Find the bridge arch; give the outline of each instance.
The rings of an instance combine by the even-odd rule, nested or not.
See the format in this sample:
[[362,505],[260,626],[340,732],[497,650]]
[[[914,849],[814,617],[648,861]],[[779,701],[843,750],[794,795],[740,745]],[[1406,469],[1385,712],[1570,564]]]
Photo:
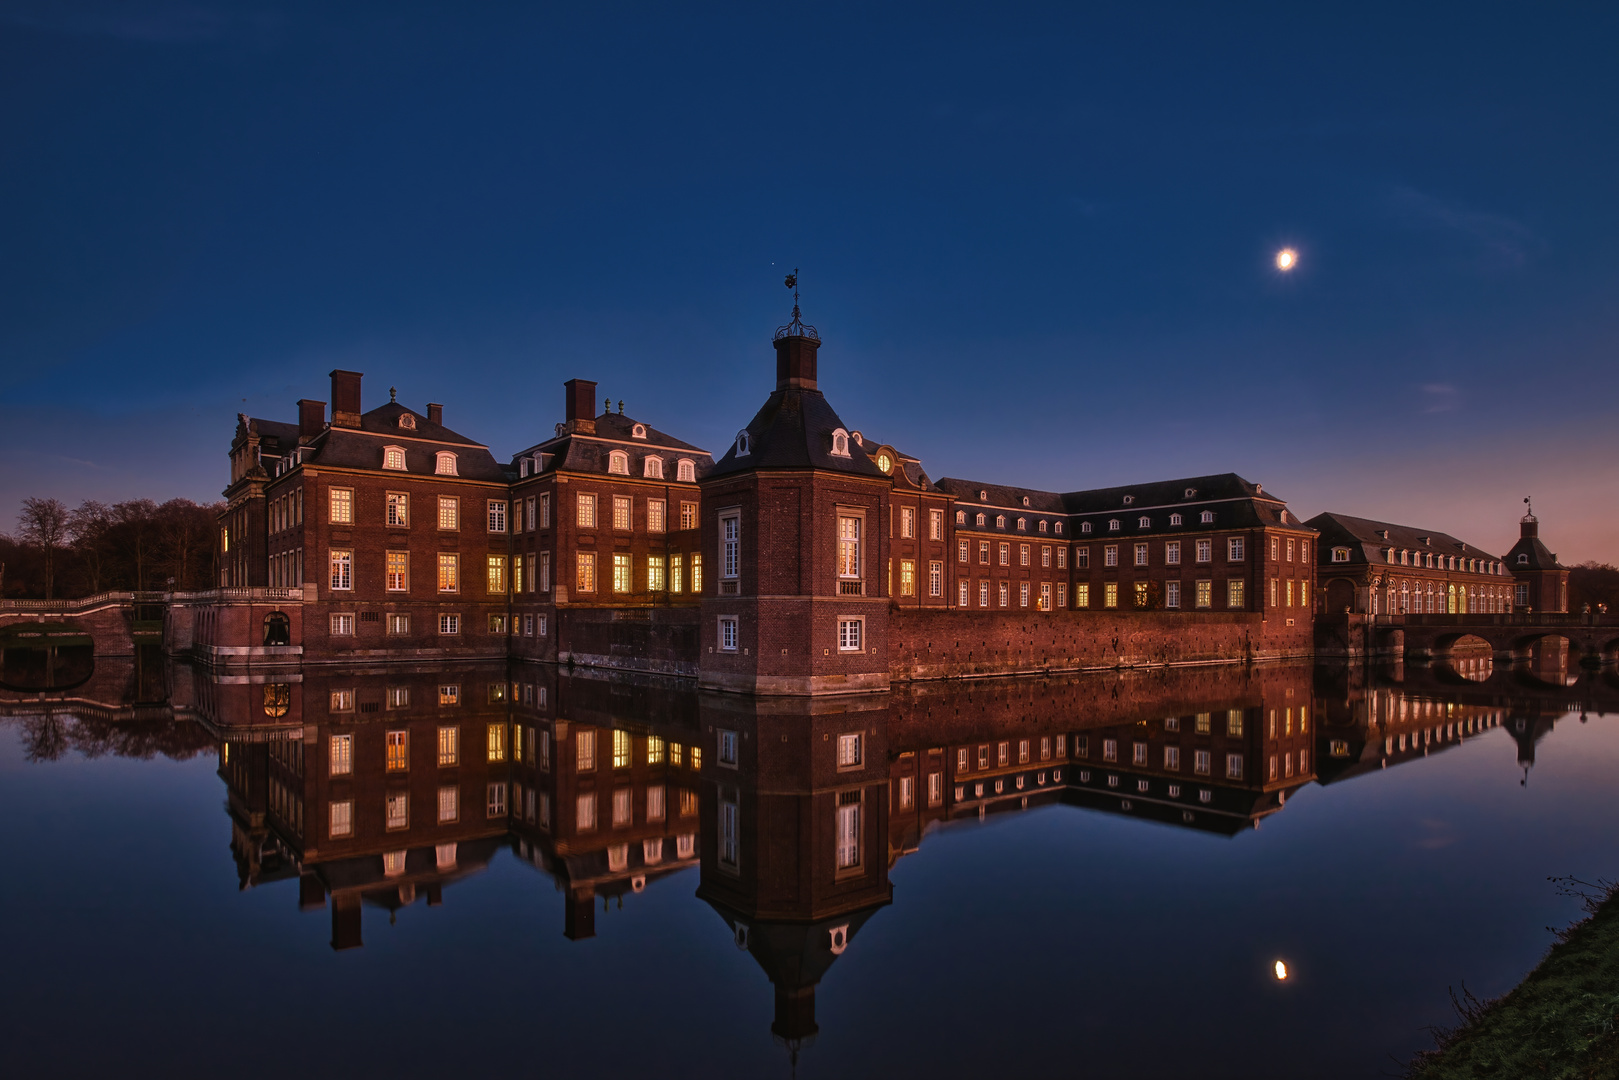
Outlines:
[[82,685],[93,676],[95,668],[95,640],[83,627],[69,622],[42,622],[10,623],[0,630],[0,687],[14,691],[66,690]]

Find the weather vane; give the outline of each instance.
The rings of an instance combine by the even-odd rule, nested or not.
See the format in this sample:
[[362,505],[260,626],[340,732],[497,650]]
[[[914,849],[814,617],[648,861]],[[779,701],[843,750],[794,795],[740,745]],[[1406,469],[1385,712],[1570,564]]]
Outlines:
[[774,337],[778,340],[785,337],[800,336],[819,341],[818,334],[814,327],[803,323],[799,304],[798,269],[785,276],[784,285],[793,291],[794,303],[791,323],[779,328]]

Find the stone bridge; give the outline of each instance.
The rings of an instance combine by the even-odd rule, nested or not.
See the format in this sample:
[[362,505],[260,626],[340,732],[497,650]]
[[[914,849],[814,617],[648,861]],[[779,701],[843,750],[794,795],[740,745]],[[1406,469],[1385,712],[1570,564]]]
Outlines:
[[1477,638],[1488,644],[1498,665],[1530,660],[1533,646],[1549,638],[1564,638],[1584,662],[1611,666],[1619,656],[1619,614],[1571,613],[1488,614],[1381,615],[1368,617],[1371,651],[1386,654],[1402,653],[1411,659],[1446,659],[1462,638]]
[[107,592],[84,598],[68,600],[0,600],[0,646],[7,648],[46,648],[90,645],[97,657],[134,657],[138,642],[161,643],[168,593]]

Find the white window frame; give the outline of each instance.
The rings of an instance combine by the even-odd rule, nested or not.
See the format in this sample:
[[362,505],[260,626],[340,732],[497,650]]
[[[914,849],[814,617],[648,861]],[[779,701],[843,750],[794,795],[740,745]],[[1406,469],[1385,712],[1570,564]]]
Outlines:
[[838,652],[851,654],[864,652],[864,616],[840,617],[838,621]]

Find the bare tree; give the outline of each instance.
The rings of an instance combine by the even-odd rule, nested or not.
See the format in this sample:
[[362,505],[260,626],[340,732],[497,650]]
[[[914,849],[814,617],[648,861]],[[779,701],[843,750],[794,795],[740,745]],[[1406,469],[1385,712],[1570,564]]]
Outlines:
[[102,592],[106,570],[107,552],[106,537],[111,521],[110,509],[104,504],[93,500],[86,500],[71,513],[68,528],[69,538],[89,581],[89,594]]
[[134,588],[138,591],[146,589],[146,563],[151,534],[157,510],[156,504],[151,499],[139,499],[117,503],[111,509],[112,519],[121,529],[124,550],[133,558],[133,576]]
[[18,524],[18,537],[23,543],[40,549],[43,559],[45,599],[53,599],[55,555],[68,539],[70,511],[59,499],[30,497],[24,500]]

